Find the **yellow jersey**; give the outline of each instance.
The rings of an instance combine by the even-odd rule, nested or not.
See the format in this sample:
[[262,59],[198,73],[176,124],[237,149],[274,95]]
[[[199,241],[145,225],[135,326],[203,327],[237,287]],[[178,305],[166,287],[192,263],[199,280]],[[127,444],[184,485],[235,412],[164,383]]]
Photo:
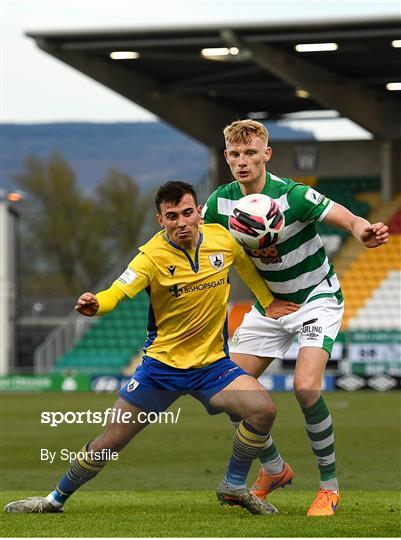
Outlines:
[[[145,354],[173,367],[183,369],[203,367],[229,355],[227,340],[227,312],[230,287],[228,275],[230,267],[234,265],[242,278],[251,289],[264,307],[270,304],[273,298],[264,281],[242,248],[225,228],[218,224],[200,225],[200,234],[197,246],[194,250],[187,251],[170,241],[164,231],[159,232],[148,242],[139,248],[140,253],[132,260],[125,271],[113,284],[112,289],[116,287],[126,296],[132,298],[146,287],[150,300],[147,341],[144,346]],[[113,309],[119,300],[107,307],[107,291],[97,295],[100,304],[99,315]]]

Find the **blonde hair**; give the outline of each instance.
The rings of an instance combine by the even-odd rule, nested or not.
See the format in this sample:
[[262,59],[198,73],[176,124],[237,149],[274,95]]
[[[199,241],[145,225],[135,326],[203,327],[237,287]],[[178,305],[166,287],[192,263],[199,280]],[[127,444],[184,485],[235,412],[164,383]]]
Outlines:
[[258,137],[267,143],[269,138],[269,133],[266,127],[259,122],[249,119],[233,121],[231,124],[226,126],[223,131],[226,145],[245,144],[249,144],[249,143],[253,137]]

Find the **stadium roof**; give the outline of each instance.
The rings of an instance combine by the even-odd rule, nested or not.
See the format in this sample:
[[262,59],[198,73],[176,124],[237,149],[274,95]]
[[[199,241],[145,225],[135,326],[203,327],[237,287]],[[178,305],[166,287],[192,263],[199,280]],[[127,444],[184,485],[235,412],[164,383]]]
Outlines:
[[[385,86],[389,83],[401,83],[401,18],[384,19],[321,21],[246,25],[204,26],[130,30],[124,29],[70,32],[32,32],[27,35],[35,39],[40,48],[124,96],[207,145],[221,147],[221,128],[232,120],[248,116],[263,120],[287,119],[289,115],[306,111],[338,111],[341,116],[349,118],[382,140],[401,140],[401,91],[391,91]],[[301,52],[296,50],[296,45],[325,43],[329,51]],[[131,53],[132,59],[112,59],[110,54],[124,51]],[[226,50],[204,51],[217,48]]]

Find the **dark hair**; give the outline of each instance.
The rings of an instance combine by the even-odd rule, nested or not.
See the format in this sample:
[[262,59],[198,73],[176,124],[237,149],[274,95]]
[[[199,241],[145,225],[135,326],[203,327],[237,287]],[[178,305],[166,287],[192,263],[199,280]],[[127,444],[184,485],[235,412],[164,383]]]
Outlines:
[[188,183],[180,181],[169,181],[161,186],[158,190],[155,197],[155,204],[158,212],[160,213],[160,207],[161,203],[166,202],[178,204],[182,198],[185,194],[189,194],[193,196],[196,206],[198,206],[197,197],[196,193],[192,185]]

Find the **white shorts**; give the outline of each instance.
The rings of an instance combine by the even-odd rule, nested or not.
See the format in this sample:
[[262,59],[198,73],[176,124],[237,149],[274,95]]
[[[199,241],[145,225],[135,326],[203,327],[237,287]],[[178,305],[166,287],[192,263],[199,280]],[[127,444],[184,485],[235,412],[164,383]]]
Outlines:
[[292,343],[295,335],[299,336],[299,347],[317,347],[326,350],[330,356],[336,338],[339,331],[344,310],[344,303],[339,304],[336,297],[322,297],[301,306],[297,312],[287,315],[276,320],[262,315],[254,306],[250,312],[245,314],[243,321],[233,335],[230,352],[255,355],[265,357],[282,359]]

